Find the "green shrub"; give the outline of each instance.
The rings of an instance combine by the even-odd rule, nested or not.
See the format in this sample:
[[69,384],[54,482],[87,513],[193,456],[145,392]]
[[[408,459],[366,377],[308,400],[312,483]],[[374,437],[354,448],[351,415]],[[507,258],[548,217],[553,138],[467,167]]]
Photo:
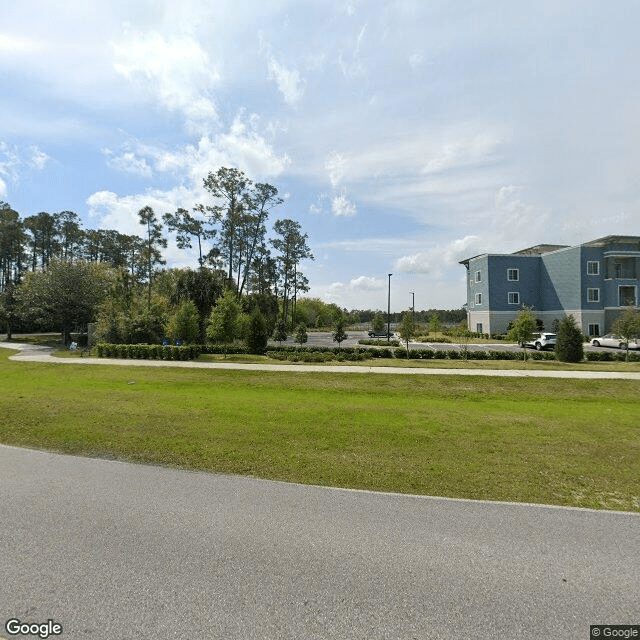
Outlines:
[[565,362],[578,362],[582,361],[584,357],[583,340],[583,335],[574,318],[569,315],[562,319],[559,325],[556,340],[555,351],[555,355],[558,360]]

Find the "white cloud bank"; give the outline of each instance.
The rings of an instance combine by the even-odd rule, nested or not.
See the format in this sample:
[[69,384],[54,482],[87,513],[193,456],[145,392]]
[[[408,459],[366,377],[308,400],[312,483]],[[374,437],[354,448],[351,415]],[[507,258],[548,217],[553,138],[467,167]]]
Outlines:
[[207,53],[194,38],[188,35],[165,36],[155,31],[150,31],[145,33],[126,31],[122,38],[112,44],[114,55],[114,70],[130,81],[137,83],[149,92],[150,99],[157,98],[164,107],[171,111],[177,111],[184,115],[188,129],[192,132],[210,131],[218,122],[219,117],[212,95],[213,90],[220,79],[220,73],[209,57]]

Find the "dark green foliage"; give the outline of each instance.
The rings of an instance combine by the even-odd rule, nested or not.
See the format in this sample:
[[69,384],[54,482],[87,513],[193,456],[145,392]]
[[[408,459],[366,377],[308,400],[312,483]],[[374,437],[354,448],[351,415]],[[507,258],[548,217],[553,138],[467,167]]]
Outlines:
[[579,362],[584,359],[583,336],[573,317],[569,315],[564,318],[559,324],[556,341],[555,351],[555,355],[557,359],[563,362]]
[[101,343],[96,346],[96,353],[98,357],[125,359],[150,359],[173,360],[191,360],[197,358],[200,354],[202,346],[196,345],[168,346],[141,344],[115,344]]
[[301,345],[307,342],[308,338],[306,327],[303,323],[297,326],[294,340]]
[[334,332],[332,333],[333,341],[338,343],[339,346],[343,341],[349,337],[344,330],[344,319],[341,313],[336,319],[334,327]]
[[373,340],[363,339],[358,341],[358,344],[362,345],[392,347],[397,347],[401,344],[398,340],[392,339],[388,341],[386,340],[378,340],[380,339]]
[[269,333],[266,321],[259,308],[256,306],[251,314],[249,324],[246,342],[249,352],[253,354],[263,354],[266,350]]
[[191,301],[187,301],[182,304],[178,310],[169,320],[165,328],[167,337],[182,342],[192,343],[197,341],[200,331],[200,317],[196,305]]
[[287,333],[286,324],[284,320],[280,320],[276,325],[275,330],[273,337],[277,342],[282,342],[286,341],[288,335]]

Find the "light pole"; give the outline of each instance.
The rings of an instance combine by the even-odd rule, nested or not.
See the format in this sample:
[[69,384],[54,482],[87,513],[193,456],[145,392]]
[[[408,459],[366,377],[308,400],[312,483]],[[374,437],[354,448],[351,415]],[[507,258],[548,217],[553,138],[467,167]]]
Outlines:
[[412,322],[415,327],[415,292],[414,290],[410,291],[410,292],[412,296]]
[[390,286],[391,278],[392,274],[390,272],[388,275],[388,302],[387,323],[387,339],[389,343],[390,337]]

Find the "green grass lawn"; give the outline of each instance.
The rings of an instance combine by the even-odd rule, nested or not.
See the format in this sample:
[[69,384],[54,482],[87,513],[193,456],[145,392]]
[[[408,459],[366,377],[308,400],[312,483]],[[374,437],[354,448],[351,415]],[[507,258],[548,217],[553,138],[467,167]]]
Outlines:
[[640,511],[640,383],[636,381],[557,380],[462,376],[458,377],[212,370],[130,367],[93,367],[8,361],[9,350],[0,350],[0,442],[74,453],[306,483],[455,497],[533,502],[612,509]]

